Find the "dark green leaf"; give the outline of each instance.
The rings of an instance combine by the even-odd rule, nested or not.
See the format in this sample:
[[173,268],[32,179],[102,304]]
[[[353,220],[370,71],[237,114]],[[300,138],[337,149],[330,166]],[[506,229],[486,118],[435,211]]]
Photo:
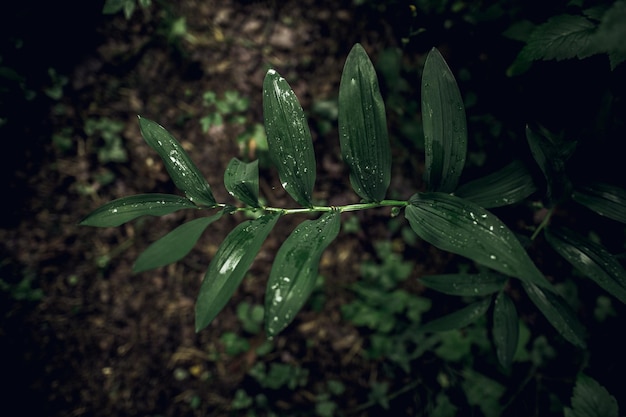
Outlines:
[[280,212],[265,215],[254,220],[245,221],[232,230],[220,246],[210,264],[201,286],[196,305],[196,331],[200,331],[210,323],[226,304],[244,277],[264,241],[280,216]]
[[559,201],[569,195],[571,189],[571,185],[565,173],[565,164],[575,149],[576,143],[562,141],[536,133],[526,126],[526,136],[532,155],[545,177],[547,185],[546,194],[548,201],[554,203]]
[[136,273],[159,267],[178,261],[188,254],[204,231],[210,224],[217,220],[223,215],[223,210],[218,213],[209,217],[204,217],[189,221],[173,230],[149,246],[137,259],[132,270]]
[[467,148],[467,131],[464,105],[455,79],[447,64],[437,49],[433,48],[428,55],[423,71],[421,88],[422,94],[422,116],[425,145],[425,168],[424,179],[430,191],[454,192],[465,163]]
[[531,175],[522,162],[516,160],[503,168],[493,173],[460,186],[453,194],[471,201],[485,208],[490,208],[503,206],[513,204],[523,200],[534,192],[536,189]]
[[520,53],[526,60],[558,60],[575,58],[583,59],[601,51],[594,48],[593,41],[593,36],[596,28],[595,24],[583,16],[573,15],[557,15],[535,29],[530,36],[527,44]]
[[273,337],[288,325],[307,300],[313,289],[317,278],[318,264],[323,251],[337,237],[340,227],[340,211],[332,211],[324,214],[316,220],[307,220],[300,224],[284,242],[276,255],[267,286],[265,303],[266,319],[265,327],[269,337]]
[[601,183],[594,183],[575,190],[572,196],[574,200],[599,214],[620,222],[626,223],[626,192],[623,188]]
[[492,273],[479,273],[477,274],[451,274],[445,275],[425,276],[420,279],[425,285],[436,290],[450,295],[465,296],[481,296],[490,294],[501,291],[508,279],[500,274]]
[[439,332],[462,328],[467,326],[475,321],[486,313],[491,303],[491,297],[488,297],[480,301],[475,302],[459,310],[429,322],[418,328],[420,332]]
[[572,310],[561,297],[554,293],[547,292],[533,284],[524,282],[523,285],[524,289],[530,298],[556,330],[567,340],[571,343],[581,348],[585,348],[586,344],[584,340],[585,331],[582,325],[578,320]]
[[500,292],[496,298],[493,313],[493,338],[499,362],[506,369],[510,369],[517,348],[519,337],[519,318],[514,303],[504,292]]
[[248,163],[243,162],[236,158],[232,158],[226,169],[224,176],[224,181],[225,187],[230,194],[251,207],[259,207],[258,199],[259,187],[259,181],[258,160]]
[[563,228],[553,228],[551,227],[545,230],[545,237],[549,244],[563,257],[578,270],[620,301],[626,304],[626,271],[616,259],[602,246],[586,239],[570,230]]
[[577,379],[576,385],[574,388],[571,400],[572,408],[565,408],[565,417],[618,417],[619,413],[618,403],[615,398],[606,389],[593,379],[585,375],[580,375]]
[[173,136],[166,131],[163,127],[148,119],[139,117],[140,128],[142,135],[147,143],[157,152],[163,161],[167,171],[178,189],[184,192],[188,199],[197,204],[212,207],[217,205],[209,185],[186,152]]
[[384,199],[390,182],[391,174],[391,154],[388,136],[384,103],[379,90],[378,82],[375,70],[366,52],[360,44],[355,44],[348,56],[343,69],[339,93],[338,123],[342,156],[350,170],[350,180],[353,188],[358,195],[366,201],[380,201]]
[[620,64],[626,60],[626,47],[624,40],[626,37],[626,28],[624,24],[626,20],[626,1],[614,1],[608,10],[602,16],[600,24],[593,37],[593,47],[599,51],[607,52],[609,54],[611,69],[613,70]]
[[421,193],[410,198],[405,214],[411,227],[421,238],[441,249],[464,256],[504,274],[551,289],[551,286],[531,260],[513,233],[492,213],[473,203],[445,193]]
[[144,215],[159,216],[172,213],[179,210],[189,208],[197,208],[192,202],[185,198],[174,195],[153,193],[155,194],[143,194],[125,197],[112,201],[100,207],[91,213],[80,222],[79,225],[102,227],[112,227],[117,226]]
[[312,206],[312,196],[316,175],[316,164],[311,136],[305,116],[296,96],[287,82],[275,70],[271,69],[266,74],[263,85],[263,107],[267,139],[271,161],[276,167],[283,187],[300,205],[308,207]]

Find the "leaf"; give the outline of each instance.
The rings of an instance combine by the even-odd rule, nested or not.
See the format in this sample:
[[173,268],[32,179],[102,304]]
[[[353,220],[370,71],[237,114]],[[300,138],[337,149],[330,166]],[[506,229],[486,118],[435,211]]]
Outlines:
[[582,16],[564,14],[555,16],[551,18],[545,23],[540,25],[533,31],[528,40],[527,44],[520,53],[526,60],[561,60],[575,58],[583,59],[602,51],[594,49],[593,41],[593,37],[596,27],[590,20]]
[[420,277],[420,281],[429,287],[446,294],[460,296],[479,296],[488,295],[502,290],[508,279],[500,274],[492,273],[479,273],[477,274],[453,274],[429,276]]
[[210,323],[226,304],[240,283],[268,234],[276,223],[282,213],[273,213],[265,215],[254,220],[245,221],[232,230],[220,246],[209,266],[202,283],[196,304],[195,312],[196,332],[200,331]]
[[339,92],[338,123],[342,156],[350,171],[350,181],[355,192],[363,199],[367,201],[380,201],[384,199],[390,182],[391,174],[391,152],[388,137],[384,103],[381,95],[375,70],[367,54],[361,45],[356,43],[350,52],[344,65]]
[[425,145],[425,168],[424,179],[430,191],[452,192],[456,187],[465,163],[467,148],[467,130],[464,106],[458,86],[452,73],[445,61],[437,49],[433,48],[428,55],[424,67],[421,86],[422,96],[422,116]]
[[519,335],[519,318],[514,303],[504,292],[500,292],[496,298],[493,313],[493,339],[498,359],[503,368],[510,369],[518,345]]
[[492,299],[488,297],[480,301],[475,302],[459,310],[429,322],[419,327],[419,331],[424,332],[439,332],[462,328],[467,326],[485,314],[489,307]]
[[572,344],[581,348],[585,348],[586,344],[584,340],[584,329],[572,310],[561,297],[553,293],[547,292],[533,284],[524,282],[522,286],[532,301],[539,309],[546,318],[561,335]]
[[276,255],[267,286],[265,302],[266,320],[265,325],[268,337],[273,337],[286,327],[302,307],[312,292],[317,278],[318,265],[323,252],[339,233],[340,225],[340,211],[333,211],[324,214],[316,220],[308,220],[301,223],[284,242]]
[[593,47],[599,51],[608,52],[610,61],[612,71],[620,64],[626,61],[626,45],[623,43],[626,36],[626,29],[624,22],[626,19],[626,1],[614,1],[610,8],[604,13],[597,31],[594,35],[593,42]]
[[574,190],[572,196],[574,200],[601,215],[626,224],[626,190],[616,186],[600,183],[593,183]]
[[137,259],[133,267],[133,272],[137,273],[156,268],[178,261],[187,255],[191,250],[206,228],[212,223],[217,220],[223,215],[223,210],[212,216],[200,218],[187,222],[173,230],[149,246]]
[[449,194],[432,192],[417,194],[410,198],[405,214],[413,231],[423,239],[440,249],[466,257],[504,274],[527,282],[531,282],[551,290],[551,286],[531,260],[513,233],[492,213],[471,202]]
[[546,195],[549,202],[555,203],[563,199],[570,194],[571,184],[565,173],[565,164],[574,151],[576,144],[575,142],[569,142],[559,141],[536,133],[526,126],[526,137],[533,157],[544,175],[547,184]]
[[198,208],[190,200],[176,195],[155,193],[153,194],[143,194],[119,198],[104,205],[95,210],[78,223],[84,226],[107,227],[113,227],[118,226],[134,219],[145,215],[158,216],[169,214],[182,209],[193,208]]
[[147,143],[157,152],[163,161],[167,171],[178,189],[184,192],[188,199],[199,205],[214,207],[216,203],[209,185],[186,152],[173,136],[166,131],[163,127],[152,121],[143,117],[139,117],[139,122],[142,135]]
[[233,196],[249,206],[254,207],[259,207],[258,197],[259,189],[259,181],[258,160],[248,163],[243,162],[236,158],[232,158],[226,169],[224,176],[224,182],[226,190]]
[[312,196],[316,175],[316,164],[311,136],[304,113],[294,93],[288,83],[275,70],[271,69],[266,74],[263,85],[263,107],[269,152],[272,163],[276,166],[283,188],[301,205],[307,207],[312,206]]
[[585,375],[580,375],[577,379],[571,400],[572,408],[565,408],[565,417],[618,417],[619,410],[617,401],[606,389],[593,379]]
[[531,174],[521,161],[516,160],[499,170],[486,176],[467,183],[459,187],[453,194],[471,201],[485,208],[491,208],[514,204],[523,200],[530,195],[536,190]]
[[616,259],[602,246],[586,239],[570,230],[563,228],[555,228],[551,227],[545,230],[545,236],[548,243],[573,266],[609,293],[619,299],[622,303],[626,303],[626,271]]

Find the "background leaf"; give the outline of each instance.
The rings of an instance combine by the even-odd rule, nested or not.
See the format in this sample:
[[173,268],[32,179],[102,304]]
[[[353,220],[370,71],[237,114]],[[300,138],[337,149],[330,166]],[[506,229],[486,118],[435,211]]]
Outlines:
[[585,375],[580,375],[577,379],[571,400],[572,408],[565,408],[565,417],[618,417],[619,410],[617,401],[606,389],[593,379]]
[[200,331],[210,323],[226,304],[240,283],[264,241],[280,216],[280,212],[265,215],[254,220],[245,221],[232,230],[220,246],[209,266],[202,283],[196,304],[196,331]]
[[259,189],[259,183],[258,160],[248,163],[243,162],[236,158],[232,158],[228,165],[224,174],[224,182],[226,190],[233,196],[249,206],[254,207],[259,207],[258,197]]
[[581,323],[577,319],[575,314],[562,298],[554,293],[546,292],[542,289],[531,283],[523,283],[524,289],[530,298],[556,330],[567,340],[571,343],[581,348],[585,348],[586,344],[584,340],[584,329]]
[[519,335],[519,318],[514,303],[504,292],[500,292],[496,298],[494,306],[493,317],[493,339],[498,359],[501,365],[506,369],[510,369],[518,345]]
[[276,167],[283,187],[300,205],[308,207],[312,206],[312,196],[316,175],[316,164],[311,136],[305,116],[296,96],[287,82],[275,70],[271,69],[266,74],[263,85],[263,107],[267,139],[271,161]]
[[343,158],[350,170],[350,180],[353,188],[360,197],[368,201],[380,201],[384,199],[390,182],[391,174],[391,153],[388,137],[384,102],[381,95],[375,70],[366,52],[360,44],[355,44],[348,56],[344,66],[340,85],[339,98],[338,120],[341,150]]
[[443,250],[464,256],[506,275],[515,277],[523,281],[531,282],[551,290],[551,285],[536,267],[512,232],[494,215],[476,204],[448,194],[435,192],[415,194],[409,201],[404,213],[412,229],[424,240]]
[[467,128],[463,101],[455,79],[447,64],[437,49],[433,48],[428,55],[424,67],[421,86],[422,102],[422,115],[425,145],[425,168],[424,179],[430,191],[452,192],[456,188],[459,178],[464,167],[467,149]]
[[424,332],[438,332],[451,330],[465,327],[473,322],[486,313],[491,303],[491,296],[479,301],[471,304],[459,310],[429,322],[419,327],[419,331]]
[[163,161],[167,171],[175,184],[190,200],[197,204],[212,207],[217,205],[209,185],[186,152],[173,136],[166,131],[163,127],[152,121],[143,117],[139,117],[140,128],[142,135],[147,143],[154,149],[155,149]]
[[290,323],[309,297],[316,282],[319,261],[323,252],[339,233],[340,225],[340,211],[332,211],[324,214],[318,219],[304,221],[294,230],[281,246],[275,258],[267,286],[265,302],[266,320],[265,327],[269,337],[276,335]]
[[572,196],[574,200],[599,214],[620,222],[626,224],[626,192],[623,188],[601,183],[594,183],[588,185],[582,186],[574,190]]
[[223,215],[223,211],[212,216],[199,218],[185,223],[170,232],[149,246],[137,259],[133,267],[133,272],[140,272],[159,267],[178,261],[188,254],[204,231],[210,224],[217,220]]
[[609,293],[619,299],[622,303],[626,303],[626,271],[616,259],[602,246],[586,239],[570,230],[563,228],[555,228],[551,227],[545,230],[545,236],[548,243],[573,266]]
[[145,215],[158,216],[169,214],[182,209],[191,208],[198,208],[190,200],[176,195],[155,193],[151,194],[142,194],[125,197],[112,201],[102,206],[95,210],[83,219],[79,224],[85,226],[108,227],[115,227],[137,218]]
[[499,170],[486,176],[467,183],[459,187],[453,194],[471,201],[485,208],[491,208],[514,204],[523,200],[530,195],[536,190],[531,174],[521,161],[516,160]]
[[424,276],[419,279],[423,284],[431,288],[446,294],[460,296],[479,296],[488,295],[502,290],[507,281],[506,277],[500,274],[494,273],[480,273],[476,274],[450,274],[430,276]]

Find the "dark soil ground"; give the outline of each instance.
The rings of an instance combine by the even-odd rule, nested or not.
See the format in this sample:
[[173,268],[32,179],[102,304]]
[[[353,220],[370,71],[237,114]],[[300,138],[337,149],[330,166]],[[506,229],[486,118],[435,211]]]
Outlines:
[[[15,137],[3,137],[3,150],[9,150],[2,172],[8,178],[0,238],[2,280],[14,284],[30,279],[43,296],[27,291],[33,300],[2,291],[2,351],[3,395],[20,415],[71,416],[127,416],[238,415],[231,410],[235,391],[241,387],[253,394],[264,391],[247,374],[259,359],[253,351],[235,356],[226,355],[219,337],[225,332],[243,333],[234,308],[242,301],[262,305],[267,274],[280,243],[301,218],[286,219],[272,232],[235,297],[207,329],[194,333],[194,303],[203,274],[219,243],[241,218],[231,216],[211,225],[190,255],[180,263],[133,276],[132,265],[141,250],[193,214],[180,213],[132,222],[116,229],[93,229],[76,225],[84,215],[112,199],[147,192],[177,193],[159,159],[140,137],[137,114],[157,121],[179,139],[212,186],[218,201],[232,201],[221,184],[224,170],[232,156],[242,156],[235,138],[242,128],[231,124],[203,133],[198,120],[207,113],[202,103],[203,92],[235,90],[251,100],[247,121],[262,124],[261,88],[266,69],[274,67],[288,80],[307,113],[314,102],[336,97],[343,62],[353,44],[360,41],[374,60],[382,49],[399,44],[408,29],[407,12],[373,13],[371,8],[354,8],[351,1],[283,1],[187,0],[137,11],[131,18],[101,15],[100,9],[74,5],[77,18],[46,19],[47,7],[38,9],[39,37],[58,29],[60,38],[40,51],[41,62],[56,53],[65,58],[57,66],[68,79],[61,97],[22,114],[20,105],[14,107]],[[275,349],[261,360],[298,365],[309,370],[309,383],[304,389],[279,391],[270,399],[278,411],[314,410],[317,384],[334,378],[347,386],[338,406],[355,415],[375,415],[381,409],[362,410],[372,380],[385,369],[381,362],[365,360],[359,353],[365,336],[341,318],[340,308],[352,295],[345,287],[359,278],[359,264],[375,257],[373,240],[392,240],[403,249],[402,239],[387,227],[388,212],[358,214],[366,229],[358,234],[341,235],[321,259],[320,274],[326,278],[325,303],[319,313],[307,308],[274,342]],[[318,166],[316,198],[335,205],[357,202],[340,159],[335,130],[321,133],[313,127]],[[97,157],[103,139],[85,134],[84,123],[91,118],[123,121],[122,138],[128,161],[102,163]],[[420,155],[397,151],[393,187],[402,199],[421,187]],[[403,251],[417,264],[411,276],[449,271],[453,258],[420,243]],[[293,207],[272,169],[262,168],[261,193],[274,206]],[[421,376],[398,378],[396,389],[418,378],[432,380],[437,371],[426,360]],[[181,15],[187,20],[183,37],[168,38],[167,28]],[[403,415],[422,415],[421,405],[400,399],[398,410]],[[62,132],[72,140],[66,148],[50,141],[51,134]],[[249,338],[253,348],[265,341],[262,334]],[[423,290],[412,279],[407,289],[417,294]]]

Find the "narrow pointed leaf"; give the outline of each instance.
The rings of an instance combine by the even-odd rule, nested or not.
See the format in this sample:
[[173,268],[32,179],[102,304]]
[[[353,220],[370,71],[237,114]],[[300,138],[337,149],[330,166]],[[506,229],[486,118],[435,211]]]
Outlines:
[[453,194],[471,201],[485,208],[490,208],[504,206],[520,202],[537,190],[536,189],[531,174],[522,162],[516,160],[503,168],[493,173],[460,186]]
[[546,239],[551,246],[572,265],[582,273],[612,295],[619,299],[622,303],[626,303],[626,271],[618,261],[602,246],[582,237],[570,230],[563,228],[551,228],[546,229],[545,234]]
[[316,165],[311,135],[305,116],[296,96],[287,82],[275,70],[271,69],[266,74],[263,85],[263,107],[267,139],[271,161],[277,169],[283,187],[295,201],[304,206],[308,207],[312,206],[312,196],[316,175]]
[[421,86],[422,102],[422,116],[425,145],[425,181],[430,191],[454,192],[465,163],[467,148],[467,130],[464,106],[458,86],[450,69],[442,56],[437,49],[433,48],[428,55],[424,67]]
[[85,226],[108,227],[115,227],[145,215],[158,216],[169,214],[182,209],[197,208],[189,199],[174,195],[153,193],[155,194],[143,194],[130,196],[117,199],[106,204],[98,208],[83,219],[79,224]]
[[258,197],[259,189],[259,181],[258,160],[248,163],[243,162],[236,158],[232,158],[224,173],[224,181],[225,187],[230,194],[249,206],[254,207],[259,207]]
[[343,69],[339,93],[338,123],[342,156],[350,171],[350,181],[355,192],[363,199],[369,201],[380,201],[384,199],[390,182],[391,174],[391,154],[388,136],[384,103],[381,95],[375,70],[366,52],[360,44],[355,44],[348,56]]
[[212,216],[195,219],[185,223],[170,232],[149,246],[137,259],[132,270],[136,273],[160,267],[178,261],[187,255],[191,250],[206,228],[212,223],[217,220],[223,215],[223,211],[221,211]]
[[450,274],[420,277],[420,281],[428,287],[449,295],[464,296],[479,296],[488,295],[502,290],[507,281],[507,277],[496,273],[479,273],[477,274]]
[[574,345],[584,349],[586,345],[584,339],[584,328],[577,318],[572,310],[561,297],[554,293],[547,292],[533,284],[524,282],[522,285],[531,300],[538,308],[555,329],[567,340]]
[[616,186],[600,183],[595,183],[575,189],[572,196],[574,200],[601,215],[626,224],[626,190]]
[[232,230],[220,246],[210,264],[201,286],[196,305],[196,316],[195,323],[196,331],[200,331],[209,324],[227,303],[242,280],[265,240],[280,216],[280,212],[265,215],[254,220],[245,221]]
[[519,337],[519,318],[514,303],[504,292],[500,292],[496,298],[494,305],[493,316],[493,339],[498,359],[503,368],[510,369],[517,348]]
[[473,203],[455,196],[443,193],[422,193],[412,196],[405,210],[405,214],[412,229],[423,239],[441,249],[466,257],[506,275],[518,278],[523,281],[530,282],[551,290],[551,286],[534,264],[513,233],[492,213]]
[[142,135],[145,140],[159,155],[163,161],[167,171],[178,189],[184,192],[187,197],[196,204],[211,207],[215,206],[216,202],[209,185],[204,178],[199,170],[179,143],[167,130],[158,124],[146,118],[139,117],[140,128]]
[[340,228],[340,211],[332,211],[324,214],[318,219],[305,221],[297,227],[282,245],[275,258],[267,286],[265,305],[265,325],[268,337],[273,337],[288,325],[305,303],[313,290],[317,277],[318,266],[322,253],[337,236]]
[[575,150],[576,143],[562,141],[536,133],[527,126],[526,129],[526,137],[533,157],[543,174],[546,180],[546,196],[550,202],[555,203],[570,195],[571,184],[566,175],[565,168],[565,164]]
[[424,332],[439,332],[462,328],[467,326],[475,321],[486,313],[491,303],[491,297],[488,297],[480,301],[475,302],[459,310],[429,322],[419,327],[419,331]]

